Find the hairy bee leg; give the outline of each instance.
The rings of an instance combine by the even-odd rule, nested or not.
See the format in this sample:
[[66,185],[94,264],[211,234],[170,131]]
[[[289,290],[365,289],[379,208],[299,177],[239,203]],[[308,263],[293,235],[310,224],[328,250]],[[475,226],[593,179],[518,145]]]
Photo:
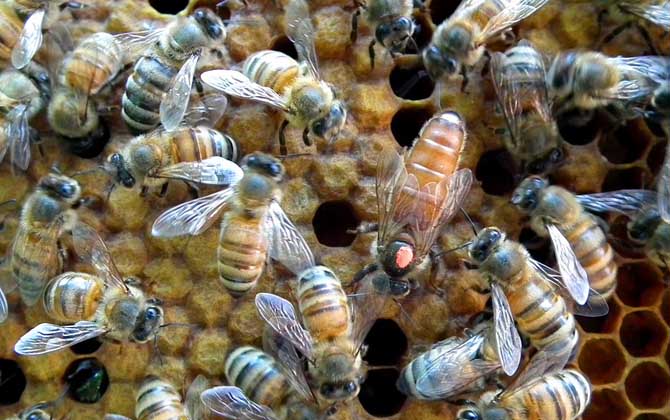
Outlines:
[[280,128],[279,133],[280,154],[283,155],[288,155],[287,151],[285,134],[285,130],[288,124],[289,124],[288,120],[284,120]]
[[146,197],[148,192],[148,187],[145,185],[143,185],[140,192],[140,196],[142,197]]
[[358,19],[361,13],[361,11],[359,7],[352,15],[351,28],[350,39],[351,43],[355,43],[357,39],[358,25]]
[[353,285],[359,282],[365,277],[369,274],[377,270],[379,267],[377,263],[371,263],[366,266],[354,275],[353,279],[352,277],[351,285]]
[[310,139],[308,134],[309,132],[308,128],[305,128],[303,131],[302,135],[303,141],[306,146],[311,146],[312,144],[312,140]]
[[164,182],[166,183],[162,184],[161,189],[158,194],[160,198],[164,198],[166,196],[168,189],[168,182]]
[[460,72],[463,79],[461,86],[461,92],[465,92],[466,89],[469,82],[469,80],[465,66],[462,66],[461,68],[461,72]]
[[346,233],[351,234],[363,234],[368,233],[375,232],[379,230],[379,224],[377,223],[362,223],[356,228],[347,230]]
[[432,248],[429,252],[429,257],[431,260],[430,270],[430,275],[428,281],[426,285],[428,290],[439,297],[444,298],[446,294],[444,290],[440,286],[438,280],[438,274],[441,270],[442,264],[442,260],[439,255],[439,252]]
[[374,46],[376,42],[376,38],[375,40],[374,37],[369,45],[368,50],[370,61],[371,70],[373,70],[375,66],[375,55]]
[[614,29],[597,43],[595,49],[597,50],[601,50],[603,46],[607,44],[624,31],[628,29],[632,26],[632,22],[628,22],[621,25]]

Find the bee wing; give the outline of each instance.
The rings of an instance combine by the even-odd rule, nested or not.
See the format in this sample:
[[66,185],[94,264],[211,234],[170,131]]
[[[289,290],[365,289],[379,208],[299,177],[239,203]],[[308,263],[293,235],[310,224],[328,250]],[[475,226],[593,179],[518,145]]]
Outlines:
[[[619,66],[623,66],[651,80],[656,83],[660,83],[666,80],[669,76],[670,58],[659,56],[639,56],[635,57],[616,57],[610,58]],[[668,8],[670,8],[670,1],[668,4]]]
[[598,212],[612,212],[630,215],[635,213],[644,207],[653,204],[657,201],[657,195],[656,191],[636,189],[629,189],[627,190],[622,190],[599,193],[576,195],[577,199],[582,206],[589,211]]
[[384,148],[377,164],[376,187],[376,192],[378,208],[378,217],[379,223],[378,242],[383,244],[406,224],[408,217],[412,214],[416,203],[409,194],[399,194],[404,187],[418,190],[418,182],[416,177],[407,175],[403,157],[392,148]]
[[485,43],[490,39],[498,35],[505,30],[511,27],[530,16],[544,6],[550,0],[506,0],[506,6],[499,13],[490,19],[476,40],[476,45],[481,45]]
[[264,350],[280,362],[280,367],[292,386],[306,401],[314,398],[304,373],[304,358],[299,355],[294,345],[278,333],[273,328],[269,328],[265,331],[269,334],[264,334],[263,339]]
[[558,266],[565,285],[573,299],[580,305],[585,303],[588,298],[589,290],[589,280],[586,272],[577,258],[569,242],[555,225],[547,223],[546,227],[549,233],[556,257]]
[[15,68],[20,69],[24,67],[30,62],[41,45],[43,40],[42,29],[46,11],[46,8],[40,8],[32,13],[25,22],[17,43],[12,50],[11,58],[12,64]]
[[103,420],[133,420],[129,418],[121,415],[115,414],[106,414]]
[[315,265],[314,257],[311,250],[300,233],[285,213],[277,201],[272,201],[268,212],[264,222],[265,226],[264,232],[269,235],[269,256],[274,259],[280,262],[296,275],[306,269]]
[[490,73],[497,99],[503,112],[504,117],[512,139],[516,142],[519,138],[518,121],[521,111],[520,98],[516,95],[515,88],[516,84],[510,82],[509,78],[505,76],[503,71],[504,67],[505,54],[496,51],[491,57],[490,62]]
[[666,1],[658,4],[643,4],[636,2],[623,1],[618,3],[616,5],[624,11],[639,17],[666,29],[670,28],[670,2]]
[[200,397],[204,405],[213,412],[227,419],[236,420],[277,420],[277,418],[269,408],[260,405],[248,399],[239,388],[231,386],[218,386],[204,391]]
[[189,419],[195,420],[206,419],[206,408],[202,402],[200,396],[209,386],[209,380],[203,375],[198,375],[192,382],[187,391],[185,398],[185,403],[186,409],[189,415]]
[[188,126],[194,126],[205,125],[209,127],[215,127],[218,122],[224,114],[228,104],[228,100],[226,96],[217,91],[200,94],[194,96],[191,105],[185,113],[182,123]]
[[213,70],[204,72],[201,77],[204,83],[229,95],[234,97],[256,101],[279,109],[285,112],[288,112],[288,106],[285,100],[277,93],[271,89],[260,85],[251,81],[248,77],[239,72],[231,70]]
[[40,324],[21,337],[15,345],[14,350],[17,354],[25,356],[33,356],[46,354],[66,348],[86,340],[105,334],[107,330],[94,322],[86,321],[80,321],[73,325],[62,326],[46,323]]
[[224,208],[227,201],[231,199],[235,193],[235,189],[231,187],[224,190],[180,204],[162,213],[154,222],[152,229],[152,236],[168,238],[184,235],[197,235],[203,232],[215,222]]
[[225,185],[230,186],[238,183],[243,176],[243,171],[236,163],[219,156],[215,156],[200,161],[190,162],[181,162],[160,168],[153,176],[159,178],[179,179],[196,183],[210,185]]
[[9,310],[8,303],[5,295],[1,288],[0,291],[0,324],[4,323],[6,320],[8,316]]
[[657,201],[656,201],[660,215],[665,223],[670,223],[670,141],[666,146],[666,153],[657,184],[656,191],[657,189]]
[[313,351],[312,338],[310,334],[300,323],[295,313],[293,305],[288,301],[278,296],[267,293],[258,293],[255,298],[255,303],[259,314],[263,319],[275,332],[288,340],[308,359],[312,358]]
[[200,57],[200,53],[192,54],[186,61],[172,81],[172,85],[161,101],[159,111],[162,124],[166,130],[171,131],[178,127],[184,116],[188,107],[197,63]]
[[508,376],[512,376],[516,371],[520,362],[522,347],[520,336],[515,326],[513,317],[506,297],[500,285],[494,282],[491,287],[494,327],[498,357],[504,371]]
[[300,61],[308,64],[311,74],[315,79],[319,79],[319,70],[314,38],[316,31],[312,23],[308,3],[304,0],[290,0],[285,9],[285,16],[287,24],[287,35],[294,44]]
[[10,161],[21,170],[27,170],[31,159],[30,142],[30,130],[28,118],[27,105],[23,104],[19,104],[10,111],[7,117],[8,121],[7,129],[7,133],[9,145]]
[[379,318],[389,296],[383,294],[376,290],[372,281],[374,276],[379,275],[387,276],[389,282],[393,280],[385,274],[376,271],[368,274],[358,282],[358,286],[355,292],[347,297],[351,307],[353,331],[351,336],[356,348],[360,347],[375,321]]
[[114,37],[122,48],[124,53],[124,61],[133,61],[142,56],[157,43],[164,32],[164,27],[159,29],[115,34]]

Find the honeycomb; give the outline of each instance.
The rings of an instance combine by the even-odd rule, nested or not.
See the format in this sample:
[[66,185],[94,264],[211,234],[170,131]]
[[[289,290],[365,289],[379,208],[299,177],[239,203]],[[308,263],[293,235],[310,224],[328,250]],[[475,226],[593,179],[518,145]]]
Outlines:
[[[439,89],[424,75],[418,55],[409,53],[394,60],[379,50],[373,71],[367,53],[372,30],[363,23],[354,45],[349,38],[352,3],[348,0],[311,0],[317,47],[324,79],[334,84],[349,105],[350,117],[342,136],[333,143],[304,147],[298,131],[288,129],[288,153],[309,153],[286,158],[283,208],[300,229],[320,262],[333,268],[345,284],[367,263],[374,234],[353,236],[346,231],[377,216],[374,183],[376,159],[383,146],[409,146],[423,123],[440,107],[455,109],[467,119],[469,135],[463,163],[474,170],[477,181],[464,207],[480,226],[497,225],[528,246],[536,258],[551,263],[548,243],[534,236],[523,216],[507,201],[520,177],[500,138],[504,123],[496,104],[485,61],[473,70],[464,94],[459,83],[443,83]],[[94,340],[48,356],[31,358],[13,355],[13,344],[31,326],[48,321],[40,305],[24,309],[15,293],[9,295],[12,312],[0,335],[0,417],[6,417],[39,401],[57,399],[66,387],[64,379],[81,360],[93,358],[106,367],[111,383],[99,402],[85,405],[63,397],[56,411],[70,420],[102,418],[104,412],[133,416],[135,388],[146,374],[154,373],[182,388],[200,373],[217,383],[222,379],[227,351],[242,344],[260,345],[262,325],[256,313],[252,293],[234,301],[217,281],[215,253],[218,230],[213,228],[197,238],[155,239],[148,232],[159,212],[190,198],[184,184],[172,182],[165,197],[117,188],[106,198],[109,179],[99,172],[80,176],[84,194],[94,203],[80,210],[80,216],[103,235],[122,274],[140,278],[147,293],[165,301],[166,322],[184,324],[164,329],[154,350],[151,345],[101,343]],[[625,245],[625,219],[612,217],[610,235],[620,263],[618,286],[607,317],[578,320],[583,339],[573,361],[591,379],[595,392],[584,419],[670,419],[670,292],[663,281],[667,273]],[[488,296],[477,292],[478,274],[462,263],[463,254],[451,253],[444,257],[445,267],[439,278],[446,298],[421,289],[399,304],[390,302],[368,336],[367,362],[373,366],[358,398],[335,418],[447,419],[452,417],[456,408],[444,402],[407,401],[393,386],[401,367],[424,346],[459,332],[470,317],[484,310]],[[604,118],[596,118],[588,126],[577,128],[561,123],[561,133],[567,143],[566,163],[551,175],[551,181],[579,193],[651,186],[663,160],[666,143],[658,126],[637,119],[617,128]],[[230,0],[220,12],[228,21],[228,36],[221,54],[205,53],[200,70],[228,66],[261,49],[277,49],[295,57],[295,50],[285,35],[279,0]],[[515,29],[518,39],[527,38],[548,55],[568,48],[590,48],[617,23],[607,17],[600,28],[595,18],[601,7],[599,2],[553,1]],[[102,30],[117,32],[146,29],[170,19],[169,13],[187,13],[197,7],[214,8],[218,0],[138,0],[90,1],[87,9],[61,14],[75,37]],[[94,168],[102,157],[84,159],[68,154],[66,144],[50,133],[45,120],[35,122],[43,137],[42,151],[26,173],[13,173],[5,162],[0,169],[0,201],[23,198],[54,164],[67,174]],[[244,154],[256,150],[279,154],[276,132],[280,117],[266,107],[233,100],[219,128],[236,138]],[[417,17],[419,28],[414,37],[419,49],[427,43],[435,27],[453,12],[459,0],[431,0]],[[607,54],[642,55],[648,48],[636,31],[625,31],[603,49]],[[104,115],[113,135],[101,157],[119,148],[131,137],[116,110]],[[255,290],[287,295],[288,273],[270,266]],[[471,234],[468,224],[459,215],[439,240],[446,250],[466,241]],[[8,248],[17,226],[17,213],[9,213],[4,219],[0,250]],[[670,53],[670,38],[657,28],[648,27],[661,52]],[[106,101],[119,105],[124,83],[119,83]],[[71,259],[69,269],[87,269]]]

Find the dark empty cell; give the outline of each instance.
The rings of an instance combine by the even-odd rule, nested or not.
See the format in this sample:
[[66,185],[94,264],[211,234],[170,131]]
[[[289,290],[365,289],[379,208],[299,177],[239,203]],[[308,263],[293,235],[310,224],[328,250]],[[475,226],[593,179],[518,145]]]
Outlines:
[[15,361],[6,359],[0,359],[0,405],[10,405],[18,402],[26,386],[26,378],[19,365]]
[[281,52],[295,59],[298,57],[297,52],[293,43],[288,37],[284,36],[279,36],[281,37],[276,38],[271,48],[272,50]]
[[476,178],[481,181],[483,190],[489,194],[502,196],[511,192],[515,188],[514,169],[514,160],[510,153],[505,149],[499,149],[484,153],[481,157],[476,168]]
[[406,52],[417,53],[423,50],[430,41],[433,33],[432,28],[430,24],[429,17],[426,13],[423,13],[416,17],[415,18],[415,30],[412,36],[414,43],[410,42]]
[[654,145],[651,149],[647,158],[647,166],[654,176],[658,174],[664,162],[666,151],[667,143],[665,140]]
[[670,325],[670,288],[666,289],[661,305],[660,310],[661,308],[661,313],[665,322],[669,327]]
[[603,182],[602,187],[602,192],[624,189],[637,189],[644,188],[645,185],[649,186],[649,181],[643,168],[636,167],[618,170],[610,170],[607,174]]
[[666,407],[667,402],[670,397],[670,376],[664,368],[654,362],[643,362],[633,368],[626,378],[625,385],[626,393],[633,404],[639,409],[653,409]]
[[434,24],[437,25],[451,16],[461,2],[461,0],[430,0],[428,7],[430,11],[430,16]]
[[321,244],[332,247],[345,247],[351,245],[357,235],[350,233],[346,231],[354,229],[361,223],[354,213],[354,210],[350,203],[343,201],[330,201],[320,205],[315,214],[312,222],[317,239]]
[[92,338],[71,346],[70,349],[72,352],[78,355],[85,355],[93,353],[97,351],[102,345],[102,341],[98,338]]
[[611,420],[627,420],[631,414],[631,410],[626,401],[625,397],[615,390],[607,389],[593,391],[591,401],[584,413],[582,418],[585,420],[600,420],[604,419]]
[[659,414],[653,413],[642,413],[635,417],[634,420],[669,420],[670,418]]
[[620,331],[620,336],[621,342],[631,356],[638,357],[645,357],[656,356],[660,354],[667,335],[666,329],[662,322],[655,313],[648,311],[638,311],[627,314],[623,320]]
[[388,417],[397,414],[401,409],[407,397],[399,391],[396,386],[396,382],[399,376],[399,372],[395,369],[377,369],[369,371],[358,396],[359,401],[367,413],[376,417]]
[[188,0],[149,0],[149,4],[156,10],[161,13],[170,14],[176,14],[185,9],[188,4]]
[[519,238],[519,242],[526,248],[533,258],[545,264],[551,266],[554,260],[553,253],[549,239],[540,237],[530,228],[523,228],[520,233]]
[[650,132],[657,137],[661,138],[665,138],[666,134],[664,131],[663,127],[658,122],[651,119],[645,118],[644,121],[649,129]]
[[100,155],[103,151],[110,138],[110,130],[105,120],[101,118],[97,129],[87,137],[77,139],[65,138],[64,141],[68,146],[69,151],[76,156],[86,159],[92,159]]
[[616,331],[621,314],[621,308],[612,298],[608,303],[609,307],[609,311],[607,315],[600,317],[592,317],[574,316],[584,331],[588,333],[611,333]]
[[626,366],[626,362],[625,357],[621,348],[615,341],[608,339],[591,339],[584,344],[581,350],[578,361],[580,369],[586,374],[594,385],[600,385],[617,382],[620,378]]
[[85,358],[73,361],[68,367],[64,377],[64,381],[68,387],[67,391],[70,398],[78,402],[90,404],[98,402],[105,393],[109,385],[109,378],[105,367],[96,358]]
[[625,125],[620,127],[616,130],[606,135],[601,136],[599,143],[599,149],[602,155],[610,162],[616,164],[631,163],[636,161],[641,158],[648,144],[649,140],[642,131],[639,126],[639,122],[632,121]]
[[409,68],[403,68],[400,66],[395,66],[390,75],[390,84],[396,96],[410,100],[418,100],[428,98],[432,93],[435,85],[421,64],[419,67]]
[[619,267],[617,278],[618,286],[616,292],[624,304],[637,307],[654,305],[658,297],[665,287],[662,277],[662,273],[656,266],[646,263],[635,263],[633,264],[626,264]]
[[583,145],[593,142],[600,131],[600,125],[598,119],[591,113],[584,114],[584,111],[571,111],[561,115],[557,119],[558,128],[562,138],[567,142],[574,145]]
[[407,339],[404,333],[397,323],[389,319],[378,319],[375,323],[366,337],[364,343],[367,347],[364,359],[370,366],[383,365],[385,366],[397,364],[400,359],[407,350]]
[[391,130],[394,137],[398,144],[404,147],[411,147],[419,132],[424,123],[433,116],[433,112],[429,109],[425,108],[401,108],[394,116],[391,123]]

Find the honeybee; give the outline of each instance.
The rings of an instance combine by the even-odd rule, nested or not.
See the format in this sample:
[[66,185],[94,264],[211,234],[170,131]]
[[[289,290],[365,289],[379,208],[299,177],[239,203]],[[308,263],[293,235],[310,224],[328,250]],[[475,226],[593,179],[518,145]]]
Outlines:
[[437,26],[430,43],[424,50],[422,54],[424,65],[429,75],[436,81],[444,75],[451,76],[464,69],[463,66],[474,66],[483,56],[485,49],[485,44],[496,37],[509,35],[513,26],[534,13],[544,6],[548,0],[463,0],[451,16]]
[[490,72],[493,83],[509,132],[509,137],[505,137],[506,146],[513,156],[525,164],[524,169],[531,173],[543,173],[551,169],[562,161],[563,157],[562,143],[556,122],[552,114],[545,81],[546,75],[544,59],[531,43],[522,39],[517,45],[504,53],[494,53],[491,58]]
[[158,187],[167,188],[168,178],[182,178],[185,172],[208,166],[214,171],[221,166],[221,158],[234,162],[239,159],[239,151],[236,141],[231,137],[216,130],[204,126],[190,127],[183,126],[171,131],[160,129],[136,137],[126,144],[120,152],[111,154],[108,158],[106,167],[117,183],[127,188],[132,188],[138,183],[142,186],[143,190],[150,187]]
[[225,368],[227,381],[234,386],[221,386],[208,389],[201,394],[201,398],[205,406],[217,414],[229,419],[241,420],[262,419],[266,420],[283,419],[318,420],[320,416],[315,409],[315,405],[308,386],[305,382],[303,377],[282,368],[269,354],[250,346],[244,346],[233,351],[227,358]]
[[352,27],[351,38],[352,42],[356,41],[358,28],[358,18],[362,10],[366,20],[371,26],[375,28],[375,36],[372,40],[369,46],[369,54],[371,66],[374,68],[374,63],[375,57],[374,46],[377,42],[383,46],[392,56],[400,53],[404,51],[409,41],[413,42],[412,38],[415,28],[415,24],[412,18],[414,4],[413,0],[358,0],[354,2],[358,8],[352,17]]
[[63,233],[72,229],[76,224],[77,216],[72,207],[79,199],[81,190],[77,181],[61,174],[51,173],[40,179],[34,192],[29,195],[22,208],[19,225],[17,232],[9,252],[9,259],[10,268],[15,279],[23,302],[30,307],[37,302],[41,296],[46,283],[62,270],[63,258],[59,245],[59,239]]
[[6,2],[0,3],[0,61],[5,69],[10,63],[12,52],[13,49],[20,37],[23,26],[23,21],[21,20],[12,6]]
[[[410,283],[408,276],[425,263],[441,227],[446,224],[458,210],[469,190],[472,182],[472,172],[468,169],[458,169],[466,138],[465,122],[455,111],[444,111],[434,116],[425,123],[412,147],[402,156],[392,149],[383,150],[377,165],[376,189],[379,221],[377,226],[359,227],[358,232],[366,232],[378,227],[378,235],[376,247],[376,261],[363,269],[356,277],[355,282],[363,275],[380,268],[395,282]],[[407,293],[410,287],[394,287],[389,290]]]
[[144,51],[143,55],[137,62],[127,80],[124,94],[122,98],[122,116],[130,130],[136,133],[142,133],[153,130],[160,122],[166,130],[176,129],[187,110],[194,80],[194,76],[201,49],[209,46],[216,42],[222,42],[227,35],[223,22],[213,11],[205,8],[198,8],[190,17],[176,17],[165,28],[142,34],[133,33],[117,35],[125,49],[132,51]]
[[617,265],[614,260],[614,253],[604,233],[593,216],[584,210],[574,193],[558,186],[550,186],[546,180],[536,176],[532,176],[523,180],[513,193],[511,202],[531,217],[531,227],[539,236],[550,236],[560,273],[564,279],[574,279],[569,284],[577,286],[573,292],[575,301],[583,305],[589,297],[589,286],[606,299],[615,291],[616,283]]
[[608,43],[625,30],[632,26],[639,32],[651,49],[654,54],[658,55],[656,49],[649,33],[645,27],[640,24],[640,19],[659,26],[667,31],[670,30],[670,3],[666,0],[644,0],[640,1],[622,0],[599,0],[604,8],[602,13],[599,13],[599,27],[605,27],[603,19],[606,14],[611,15],[614,19],[618,26],[603,38],[599,45],[601,46]]
[[204,72],[201,76],[204,83],[231,96],[260,102],[283,111],[285,119],[280,129],[279,136],[281,153],[286,154],[284,131],[288,124],[304,129],[303,140],[306,145],[312,145],[308,134],[331,141],[336,138],[346,122],[347,112],[341,100],[337,99],[333,87],[320,79],[316,52],[313,38],[316,31],[312,25],[308,6],[305,0],[291,0],[286,7],[287,34],[294,44],[299,56],[299,62],[280,52],[267,50],[254,53],[245,60],[242,72],[230,70],[214,70]]
[[29,122],[45,108],[48,101],[50,89],[48,72],[36,64],[31,64],[22,72],[12,69],[7,69],[0,73],[0,126],[0,162],[8,152],[12,164],[22,170],[26,170],[30,164],[31,154],[30,146],[32,141],[38,140],[37,132],[30,127]]
[[[77,254],[83,259],[91,262],[105,286],[104,295],[98,305],[92,320],[80,320],[73,324],[63,326],[46,323],[38,325],[19,339],[14,348],[15,352],[20,355],[32,356],[41,355],[61,350],[83,341],[100,336],[111,341],[144,343],[154,338],[162,326],[163,311],[158,300],[145,297],[141,290],[123,279],[115,265],[105,244],[95,231],[90,227],[80,223],[71,231]],[[71,322],[75,313],[85,313],[92,303],[94,306],[100,289],[77,282],[66,282],[61,278],[51,287],[49,296],[45,296],[45,307],[51,316]],[[81,301],[70,302],[71,294],[81,297]],[[53,290],[57,286],[61,290]]]
[[104,300],[105,285],[102,279],[94,275],[77,272],[66,272],[51,279],[47,285],[42,296],[45,312],[51,318],[60,323],[75,323],[81,320],[92,320],[96,316],[100,303]]
[[37,404],[22,411],[16,415],[8,418],[7,420],[51,420],[53,419],[51,411],[51,406],[55,403],[51,402],[42,402]]
[[[183,235],[198,235],[211,226],[225,208],[229,208],[221,223],[218,250],[218,269],[221,282],[233,296],[240,296],[253,288],[263,272],[268,256],[280,262],[295,272],[294,264],[311,259],[311,251],[298,231],[280,207],[281,191],[278,184],[283,179],[284,169],[281,163],[272,156],[257,152],[246,156],[240,163],[241,169],[235,163],[221,159],[226,165],[213,169],[214,177],[223,178],[229,188],[176,206],[160,215],[153,224],[152,235],[159,237],[171,237]],[[198,168],[191,167],[193,171],[182,178],[193,181],[209,176]],[[222,170],[226,170],[225,177],[220,176]]]

